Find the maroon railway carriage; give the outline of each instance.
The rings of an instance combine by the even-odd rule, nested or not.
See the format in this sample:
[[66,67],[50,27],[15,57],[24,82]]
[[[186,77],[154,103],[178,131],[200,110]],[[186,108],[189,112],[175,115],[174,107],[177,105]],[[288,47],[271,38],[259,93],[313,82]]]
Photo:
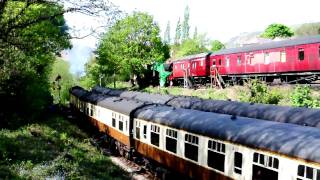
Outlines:
[[172,68],[173,68],[172,74],[170,77],[170,79],[180,83],[183,81],[184,76],[189,76],[193,77],[195,81],[203,82],[206,81],[207,77],[210,72],[209,73],[210,67],[210,63],[209,65],[210,60],[209,57],[211,53],[203,53],[199,54],[185,57],[178,59],[171,63],[173,64]]
[[[320,72],[320,36],[311,36],[306,37],[273,42],[259,45],[255,45],[222,50],[211,54],[201,54],[182,58],[178,61],[172,63],[177,66],[173,68],[173,73],[171,79],[175,80],[183,78],[183,66],[179,67],[178,64],[182,62],[190,65],[190,77],[200,77],[204,78],[208,81],[211,74],[212,67],[216,67],[219,73],[225,81],[231,80],[236,81],[252,77],[259,77],[262,79],[270,82],[277,78],[283,81],[294,81],[303,79],[308,80],[316,80]],[[204,66],[197,65],[192,65],[192,61],[197,59],[203,60],[206,65]],[[204,76],[204,71],[207,74]]]

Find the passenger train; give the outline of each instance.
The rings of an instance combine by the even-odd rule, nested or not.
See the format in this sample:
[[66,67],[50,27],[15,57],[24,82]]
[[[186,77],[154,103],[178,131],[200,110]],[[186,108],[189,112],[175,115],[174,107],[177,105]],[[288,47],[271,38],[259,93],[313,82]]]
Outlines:
[[155,94],[151,94],[143,92],[133,91],[128,91],[116,89],[106,88],[97,86],[92,89],[93,92],[110,96],[115,96],[132,99],[148,103],[154,103],[166,105],[171,106],[177,108],[192,109],[201,111],[210,112],[233,115],[264,120],[295,124],[305,126],[315,127],[320,128],[320,110],[311,108],[299,107],[293,107],[273,105],[265,104],[253,103],[249,103],[233,101],[228,101],[208,99],[203,99],[195,97],[182,96],[178,96]]
[[70,90],[70,104],[73,109],[84,117],[101,131],[113,139],[118,148],[131,156],[142,156],[156,162],[170,170],[175,171],[194,179],[225,179],[262,180],[293,179],[301,180],[305,179],[320,180],[320,132],[318,128],[300,126],[292,124],[275,122],[243,117],[179,108],[153,103],[147,103],[131,99],[109,96],[87,91],[79,87],[75,87]]
[[211,53],[205,53],[183,57],[176,59],[171,59],[168,64],[172,71],[172,75],[168,78],[175,84],[181,84],[186,76],[191,78],[194,82],[203,83],[209,82],[209,78],[217,73],[220,75],[224,82],[237,83],[242,80],[250,78],[257,77],[268,82],[272,82],[275,78],[285,82],[297,82],[301,80],[305,80],[310,81],[318,79],[318,75],[320,74],[320,35],[286,40],[272,42],[263,44],[253,45],[236,48],[226,49]]

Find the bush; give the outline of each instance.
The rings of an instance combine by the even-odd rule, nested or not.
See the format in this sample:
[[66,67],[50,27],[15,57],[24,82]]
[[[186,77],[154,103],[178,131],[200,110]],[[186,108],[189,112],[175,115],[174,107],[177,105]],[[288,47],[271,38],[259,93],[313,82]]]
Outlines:
[[256,103],[273,104],[278,104],[279,102],[283,97],[277,90],[270,90],[266,84],[265,83],[255,79],[255,80],[250,81],[247,85],[249,90],[247,91],[249,92],[240,92],[240,96],[239,94],[240,101]]
[[312,108],[319,107],[320,103],[318,100],[312,98],[311,96],[311,92],[310,87],[306,86],[307,85],[303,86],[297,85],[293,93],[291,95],[291,100],[292,106],[301,107],[310,107]]

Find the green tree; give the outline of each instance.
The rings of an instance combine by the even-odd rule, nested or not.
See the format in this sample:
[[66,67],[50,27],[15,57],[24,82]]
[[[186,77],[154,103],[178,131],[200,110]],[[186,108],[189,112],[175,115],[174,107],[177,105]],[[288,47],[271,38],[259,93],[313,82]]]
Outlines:
[[179,18],[177,23],[175,33],[175,37],[174,44],[176,45],[180,44],[181,40],[181,25],[180,18]]
[[295,31],[295,35],[298,36],[302,36],[319,35],[320,33],[320,22],[316,23],[307,23],[303,24],[296,29]]
[[164,43],[169,44],[170,44],[171,40],[170,33],[170,21],[168,21],[165,32],[164,33]]
[[211,43],[211,51],[216,52],[214,51],[218,51],[222,49],[225,49],[225,45],[219,41],[217,40],[213,40]]
[[188,39],[189,39],[189,32],[190,28],[189,23],[189,17],[190,15],[189,8],[187,5],[184,12],[184,18],[182,26],[182,42]]
[[196,54],[208,51],[208,50],[206,47],[208,43],[208,41],[205,34],[201,34],[203,35],[199,35],[197,38],[193,39],[188,39],[183,42],[182,43],[178,48],[178,49],[176,52],[175,57],[181,57],[189,55]]
[[282,24],[270,24],[261,35],[261,37],[267,38],[274,39],[277,37],[285,38],[290,37],[292,37],[294,34],[294,32],[288,27]]
[[[35,115],[45,109],[52,100],[50,93],[51,83],[49,79],[52,66],[57,56],[64,49],[71,47],[70,39],[72,38],[68,33],[69,28],[66,25],[63,15],[67,13],[78,12],[93,15],[97,15],[104,12],[111,14],[111,10],[107,10],[107,3],[100,0],[94,2],[87,0],[82,1],[76,4],[72,3],[64,8],[62,1],[40,0],[14,1],[16,0],[0,0],[0,91],[1,107],[5,107],[0,112],[0,126],[6,123],[8,119],[16,114],[20,115]],[[26,120],[31,118],[22,118]]]
[[5,4],[0,5],[1,12],[0,27],[0,88],[1,99],[5,99],[5,102],[12,102],[7,104],[4,111],[11,115],[17,112],[20,114],[29,114],[34,115],[44,109],[51,101],[49,89],[50,88],[49,79],[50,68],[55,59],[55,55],[64,49],[70,47],[70,37],[66,30],[67,30],[63,16],[64,8],[56,3],[51,3],[44,1],[33,1],[28,3],[21,1],[6,1]]
[[141,84],[147,65],[151,65],[155,61],[164,62],[169,56],[169,50],[168,46],[162,43],[159,34],[159,26],[154,22],[153,17],[145,13],[136,12],[119,21],[106,32],[97,50],[98,55],[97,59],[97,63],[101,66],[100,70],[101,74],[105,74],[109,76],[115,74],[127,75],[130,76],[131,81],[135,86],[135,83]]

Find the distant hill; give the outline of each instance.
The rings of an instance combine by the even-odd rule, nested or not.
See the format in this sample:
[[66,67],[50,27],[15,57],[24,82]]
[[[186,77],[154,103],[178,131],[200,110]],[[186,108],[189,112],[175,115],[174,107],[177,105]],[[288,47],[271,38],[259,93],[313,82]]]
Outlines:
[[[274,40],[272,40],[259,37],[259,35],[263,32],[259,31],[256,31],[258,32],[246,32],[239,34],[239,35],[232,38],[227,42],[225,44],[227,49],[228,48],[232,48],[245,46],[249,45],[266,43]],[[290,26],[295,33],[295,37],[305,36],[312,35],[320,34],[320,22],[317,22],[313,23],[308,23],[293,25]]]

